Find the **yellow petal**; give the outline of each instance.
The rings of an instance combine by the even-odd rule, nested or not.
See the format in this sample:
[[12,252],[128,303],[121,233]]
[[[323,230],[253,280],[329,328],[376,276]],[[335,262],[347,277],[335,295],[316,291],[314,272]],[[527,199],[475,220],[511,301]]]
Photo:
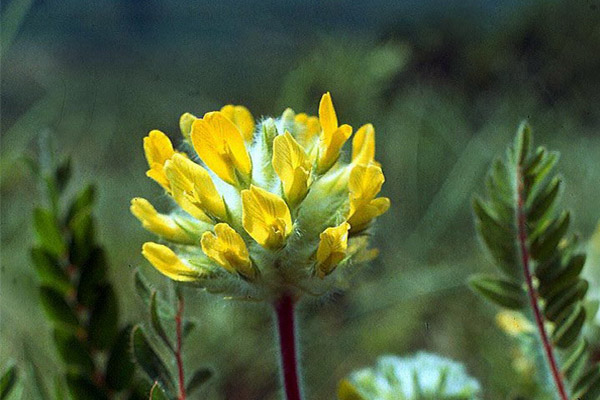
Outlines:
[[358,129],[354,136],[352,143],[352,162],[355,164],[369,164],[374,160],[375,152],[375,133],[373,125],[369,123],[364,125]]
[[192,130],[191,137],[193,146],[199,156],[206,165],[218,176],[225,181],[233,185],[240,184],[238,176],[245,180],[249,180],[252,167],[251,160],[245,147],[244,140],[240,131],[229,119],[219,112],[212,112],[206,114],[204,118],[195,120],[192,125]]
[[151,242],[146,242],[142,248],[142,255],[160,272],[170,278],[177,281],[194,281],[199,277],[200,272],[191,268],[184,264],[172,250],[166,246]]
[[329,91],[322,96],[319,107],[319,119],[320,125],[325,135],[328,136],[332,134],[338,127],[338,122],[335,110],[333,105],[331,96]]
[[352,134],[352,127],[345,124],[338,128],[329,136],[323,134],[319,143],[319,149],[317,169],[320,173],[324,173],[335,164],[339,157],[341,149],[345,143]]
[[289,205],[294,206],[305,197],[308,190],[308,183],[312,166],[304,150],[287,130],[284,135],[280,135],[275,138],[273,144],[273,158],[272,163],[273,167],[283,184],[284,192]]
[[246,141],[250,141],[252,140],[255,127],[255,122],[253,117],[249,110],[246,107],[238,105],[227,105],[222,107],[220,111],[236,125],[239,129],[243,136]]
[[373,219],[387,212],[390,206],[390,202],[389,198],[381,197],[372,200],[368,203],[356,208],[353,214],[349,217],[348,221],[351,225],[351,232],[358,232],[366,228]]
[[243,239],[235,230],[225,223],[220,223],[214,226],[216,235],[211,232],[205,232],[202,237],[201,244],[203,252],[210,258],[231,273],[237,272],[249,278],[255,277],[255,271],[252,266],[247,247]]
[[176,154],[165,165],[165,170],[168,178],[171,183],[173,198],[182,208],[195,217],[204,221],[202,217],[207,214],[222,221],[227,218],[227,214],[225,204],[222,198],[218,192],[210,175],[203,167],[181,155]]
[[282,247],[292,230],[291,214],[284,200],[278,196],[258,187],[251,185],[249,190],[244,190],[241,192],[242,198],[242,220],[244,228],[253,239],[262,246],[269,249],[276,249]]
[[194,240],[170,217],[166,215],[158,213],[157,211],[150,202],[143,198],[132,198],[130,209],[133,215],[141,222],[143,227],[149,231],[170,241],[185,244],[193,244]]
[[364,229],[369,224],[371,220],[383,214],[389,209],[390,201],[388,198],[381,198],[375,199],[380,190],[385,179],[381,169],[378,165],[372,164],[368,165],[357,165],[352,168],[348,185],[349,188],[350,208],[348,216],[348,222],[352,225],[351,232],[357,232]]
[[298,140],[305,148],[311,144],[316,135],[318,135],[321,130],[321,128],[318,117],[314,116],[310,116],[304,113],[300,113],[295,116],[295,122],[301,126],[301,131],[298,136]]
[[193,122],[197,119],[197,117],[190,113],[185,113],[181,115],[179,123],[181,132],[185,139],[190,140],[190,136]]
[[331,227],[324,230],[320,235],[320,240],[316,256],[317,262],[316,271],[318,276],[322,278],[331,273],[341,260],[345,259],[347,248],[348,232],[350,228],[349,222],[345,222],[336,227]]
[[143,143],[144,150],[147,161],[150,168],[147,172],[147,176],[156,181],[168,191],[170,191],[169,184],[163,169],[164,163],[175,154],[171,141],[164,133],[158,130],[153,130],[144,138]]

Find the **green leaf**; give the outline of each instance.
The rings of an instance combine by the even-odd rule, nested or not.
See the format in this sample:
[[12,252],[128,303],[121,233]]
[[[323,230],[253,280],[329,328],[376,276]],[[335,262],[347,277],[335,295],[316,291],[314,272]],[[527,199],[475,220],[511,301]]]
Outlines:
[[161,387],[160,386],[158,382],[154,382],[154,383],[150,391],[150,393],[149,400],[168,400],[168,398]]
[[175,387],[171,375],[161,358],[156,353],[150,344],[140,325],[136,325],[132,331],[132,350],[137,364],[151,381],[152,382],[157,382],[168,392],[167,394],[173,393]]
[[71,225],[76,218],[81,214],[90,214],[95,201],[96,191],[94,185],[88,185],[77,194],[75,198],[72,202],[67,213],[66,225]]
[[521,309],[526,305],[526,298],[524,290],[516,283],[494,277],[483,275],[476,275],[469,278],[469,283],[472,288],[482,296],[496,304],[507,308],[516,310]]
[[48,317],[58,328],[74,331],[79,328],[79,321],[73,310],[71,308],[66,302],[62,295],[53,288],[45,286],[40,286],[40,298],[42,306]]
[[578,277],[582,271],[585,264],[586,256],[583,254],[577,254],[570,258],[569,262],[561,269],[558,264],[552,269],[542,274],[536,273],[537,276],[540,282],[539,293],[545,298],[549,298],[555,295],[559,292],[577,283]]
[[58,330],[54,330],[54,339],[57,350],[61,358],[69,368],[71,370],[76,370],[84,374],[91,374],[94,369],[94,363],[88,351],[84,345],[74,334]]
[[135,366],[131,357],[130,347],[131,327],[127,327],[122,329],[115,340],[110,352],[106,366],[106,370],[105,374],[106,378],[106,384],[111,390],[118,391],[125,389],[131,385],[135,369]]
[[89,340],[92,346],[98,349],[104,349],[112,345],[118,330],[118,324],[119,312],[117,299],[111,286],[105,285],[99,289],[99,295],[91,312],[88,331],[89,331]]
[[[143,275],[139,270],[136,270],[134,276],[134,285],[136,292],[143,302],[147,307],[151,307],[151,297],[154,290]],[[156,300],[156,307],[159,317],[164,320],[172,320],[176,316],[172,306],[169,305],[166,301],[162,299],[159,293],[157,291]]]
[[570,212],[564,212],[561,216],[556,219],[552,226],[548,228],[545,233],[537,238],[531,243],[530,250],[532,258],[539,261],[543,261],[547,259],[555,252],[558,245],[567,232],[570,221]]
[[210,369],[206,368],[196,370],[186,385],[186,392],[189,394],[193,393],[194,391],[198,389],[206,382],[212,377],[213,373]]
[[106,278],[106,274],[108,269],[106,257],[104,250],[99,247],[95,247],[91,252],[86,262],[80,266],[80,276],[77,288],[77,296],[78,302],[87,307],[91,307],[95,302],[98,296],[98,287],[102,286]]
[[196,323],[192,321],[188,320],[184,320],[186,321],[183,321],[182,335],[184,339],[192,332],[196,325]]
[[46,250],[40,247],[36,247],[31,250],[31,258],[35,268],[36,272],[41,284],[55,289],[63,295],[72,289],[72,285],[66,273],[58,259]]
[[366,398],[362,396],[356,387],[346,379],[345,379],[340,382],[338,389],[338,400],[366,400]]
[[40,208],[36,208],[33,215],[34,221],[34,227],[36,234],[37,241],[42,247],[53,255],[59,257],[63,256],[66,251],[66,246],[56,219],[52,212],[48,210]]
[[59,193],[62,193],[66,187],[72,175],[72,170],[71,159],[72,158],[68,157],[62,161],[58,166],[55,171],[55,176],[54,178],[56,183],[56,187]]
[[544,314],[549,320],[554,321],[557,319],[562,312],[576,302],[582,299],[585,295],[588,289],[589,285],[587,281],[579,279],[576,283],[553,296],[554,297],[547,298],[547,303],[544,309]]
[[8,367],[0,379],[0,400],[6,399],[13,389],[17,380],[17,367],[13,364]]
[[524,120],[519,126],[516,138],[515,149],[518,156],[518,161],[519,165],[523,164],[530,154],[531,150],[532,140],[532,134],[530,125]]
[[72,232],[69,255],[71,263],[75,265],[81,265],[87,260],[95,246],[95,234],[93,217],[89,211],[84,213],[80,213],[70,222],[69,226]]
[[570,310],[566,310],[561,318],[557,321],[555,330],[552,335],[552,340],[555,345],[560,348],[567,348],[576,341],[585,321],[585,310],[579,303]]
[[587,352],[588,348],[587,342],[585,339],[581,339],[576,343],[574,344],[570,350],[568,357],[565,360],[562,365],[562,369],[563,373],[569,381],[574,381],[576,377],[580,375],[586,365],[588,360],[588,356]]
[[598,391],[597,387],[600,382],[600,368],[597,364],[588,370],[578,381],[573,387],[573,399],[586,399],[595,400],[598,398],[591,395]]
[[150,311],[152,327],[165,344],[174,352],[174,348],[172,344],[170,339],[165,331],[158,313],[157,306],[157,292],[158,291],[154,290],[151,295],[150,306]]
[[76,373],[69,373],[67,376],[67,384],[70,393],[73,400],[108,400],[107,394],[99,388],[88,378]]
[[558,198],[560,192],[561,184],[561,178],[555,177],[544,191],[533,198],[531,205],[527,207],[528,211],[527,218],[530,223],[541,219],[551,211]]

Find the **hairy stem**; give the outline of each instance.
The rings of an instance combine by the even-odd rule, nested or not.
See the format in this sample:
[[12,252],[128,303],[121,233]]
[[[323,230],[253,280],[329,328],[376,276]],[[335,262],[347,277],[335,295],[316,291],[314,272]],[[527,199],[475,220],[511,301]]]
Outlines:
[[518,191],[517,225],[520,251],[529,300],[534,315],[535,321],[541,340],[549,367],[558,392],[560,400],[569,400],[560,370],[554,354],[553,348],[545,328],[543,319],[538,300],[538,294],[534,285],[531,271],[529,251],[527,245],[526,217],[524,209],[524,201],[523,194],[524,184],[521,169],[519,168],[517,173]]
[[287,400],[302,400],[298,371],[297,347],[295,325],[295,301],[290,295],[283,295],[274,305],[276,314],[281,358],[281,369],[285,393]]
[[182,297],[179,296],[177,313],[175,317],[176,327],[176,338],[177,342],[176,345],[175,354],[178,372],[179,390],[178,400],[185,400],[186,398],[184,373],[182,357],[182,318],[184,307],[184,301]]

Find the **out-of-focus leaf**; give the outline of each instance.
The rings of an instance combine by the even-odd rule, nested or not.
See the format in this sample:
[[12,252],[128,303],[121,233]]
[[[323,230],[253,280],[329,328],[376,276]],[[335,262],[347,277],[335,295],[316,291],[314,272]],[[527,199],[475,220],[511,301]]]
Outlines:
[[100,389],[88,378],[82,375],[75,373],[69,373],[67,376],[67,384],[71,397],[75,400],[108,400],[107,394]]
[[83,212],[76,215],[70,223],[69,226],[72,232],[72,235],[69,254],[71,263],[77,265],[81,265],[87,260],[95,246],[95,240],[94,223],[93,218],[90,212]]
[[516,310],[521,309],[526,305],[526,296],[524,291],[518,284],[498,278],[484,275],[474,275],[469,281],[471,287],[480,294],[489,300],[499,305],[507,308]]
[[549,320],[554,321],[558,318],[561,313],[575,303],[582,299],[585,295],[588,289],[589,285],[586,280],[578,279],[578,281],[552,297],[547,299],[547,303],[544,309],[544,314]]
[[600,382],[600,368],[597,364],[588,370],[578,381],[574,386],[572,391],[573,393],[573,398],[578,400],[580,399],[593,400],[597,400]]
[[120,331],[111,349],[106,366],[106,370],[105,374],[107,386],[112,390],[119,391],[124,389],[130,386],[132,381],[135,368],[131,355],[130,348],[131,327],[126,327]]
[[338,389],[338,400],[366,400],[350,382],[346,378],[340,382]]
[[91,252],[86,262],[80,266],[80,276],[77,289],[77,296],[78,302],[87,307],[91,307],[95,302],[99,294],[98,289],[106,278],[107,264],[106,256],[104,250],[99,247],[95,247]]
[[132,333],[132,350],[137,364],[144,372],[150,380],[152,382],[156,381],[160,384],[162,388],[166,390],[167,394],[175,392],[172,378],[166,366],[162,360],[156,353],[150,344],[142,328],[138,325],[133,328]]
[[[136,270],[134,277],[134,284],[136,292],[146,306],[150,308],[152,294],[155,290],[147,281],[139,270]],[[160,294],[157,291],[156,300],[156,308],[158,316],[162,319],[172,320],[175,316],[174,309],[165,300],[161,298]]]
[[118,318],[119,318],[117,298],[111,286],[106,285],[99,288],[99,295],[95,302],[94,306],[91,311],[88,331],[89,335],[89,341],[93,347],[100,349],[104,349],[112,345],[118,330]]
[[95,200],[96,192],[94,185],[89,185],[79,192],[71,204],[67,213],[67,217],[66,224],[71,225],[76,217],[77,217],[81,214],[89,214],[93,205]]
[[158,314],[157,305],[157,292],[156,290],[151,293],[150,308],[151,322],[154,330],[167,346],[173,351],[173,346],[170,339],[167,334],[163,326],[163,324]]
[[8,367],[3,373],[0,379],[0,400],[6,399],[13,389],[17,380],[17,367],[13,364]]
[[580,304],[576,304],[572,310],[565,310],[565,315],[556,322],[556,329],[552,335],[552,340],[555,345],[560,348],[567,348],[576,341],[585,321],[585,309]]
[[72,175],[72,170],[71,159],[72,158],[68,157],[62,161],[55,170],[55,174],[54,178],[56,183],[57,189],[59,193],[62,193],[66,187]]
[[66,252],[66,246],[56,219],[54,215],[48,210],[41,208],[36,208],[33,215],[34,221],[34,227],[38,243],[46,250],[55,256],[60,257]]
[[196,323],[190,320],[186,320],[183,322],[182,335],[184,339],[192,332],[196,325]]
[[55,330],[54,334],[54,338],[57,350],[62,359],[71,369],[75,369],[84,374],[90,374],[94,369],[94,363],[88,351],[81,341],[71,333],[58,330]]
[[40,289],[40,297],[41,303],[49,319],[59,328],[74,331],[79,327],[79,322],[77,317],[71,308],[66,302],[62,295],[54,289],[43,285]]
[[194,391],[198,389],[206,382],[212,377],[213,373],[210,369],[204,368],[196,370],[186,385],[186,392],[189,394],[193,393]]
[[69,278],[56,257],[51,254],[43,248],[38,247],[31,249],[31,258],[41,284],[55,289],[64,295],[72,288]]

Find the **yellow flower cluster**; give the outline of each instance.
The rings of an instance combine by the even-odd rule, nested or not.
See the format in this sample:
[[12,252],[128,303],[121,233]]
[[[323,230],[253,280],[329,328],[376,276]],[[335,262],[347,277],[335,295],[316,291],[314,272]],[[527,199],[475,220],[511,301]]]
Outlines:
[[[279,119],[266,118],[258,124],[244,106],[225,105],[220,111],[210,112],[199,118],[187,113],[180,118],[180,128],[188,146],[193,148],[201,163],[182,152],[175,150],[169,138],[161,131],[153,130],[144,139],[144,149],[149,168],[146,175],[160,184],[178,206],[169,214],[160,214],[145,198],[132,199],[131,210],[145,228],[169,242],[170,246],[151,242],[144,244],[142,254],[162,273],[174,280],[199,283],[208,288],[211,282],[229,280],[228,290],[245,286],[241,292],[260,296],[293,287],[308,293],[342,264],[369,258],[365,231],[374,219],[387,211],[390,205],[389,199],[377,196],[385,180],[380,165],[375,160],[375,131],[371,124],[364,125],[356,132],[352,141],[352,154],[350,163],[340,161],[341,148],[352,135],[352,126],[339,124],[330,94],[326,93],[321,99],[318,117],[295,113],[288,108]],[[249,286],[263,290],[249,290]]]

